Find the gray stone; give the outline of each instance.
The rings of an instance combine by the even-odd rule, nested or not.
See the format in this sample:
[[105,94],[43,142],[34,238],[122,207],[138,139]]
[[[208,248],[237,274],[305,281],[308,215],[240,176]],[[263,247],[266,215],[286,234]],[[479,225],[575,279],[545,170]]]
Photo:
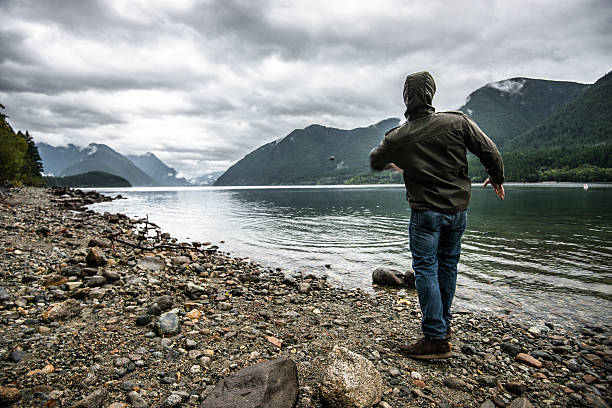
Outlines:
[[98,275],[91,277],[87,282],[87,286],[92,287],[99,287],[107,283],[107,279],[103,276],[99,275]]
[[128,393],[127,398],[129,402],[133,408],[148,408],[149,406],[148,404],[139,393],[135,391],[132,391]]
[[161,315],[158,322],[157,321],[154,327],[156,333],[161,336],[166,335],[171,335],[176,334],[180,332],[180,320],[177,314],[172,312],[166,312]]
[[592,392],[589,392],[584,394],[584,403],[587,407],[600,408],[608,408],[608,404],[599,396]]
[[120,278],[119,274],[115,271],[109,270],[105,270],[104,272],[103,270],[102,276],[107,279],[106,280],[110,282],[114,282],[120,279]]
[[148,256],[150,257],[145,257],[138,262],[137,266],[147,270],[157,271],[161,270],[165,267],[165,263],[164,262],[161,258],[152,256]]
[[92,266],[102,266],[107,264],[107,260],[104,253],[100,247],[95,246],[90,248],[86,257],[86,261],[87,265]]
[[91,394],[83,399],[72,405],[72,408],[96,408],[101,407],[108,394],[108,390],[105,388],[99,388]]
[[193,299],[197,298],[198,297],[205,292],[206,289],[203,287],[189,282],[186,287],[185,290],[185,294],[189,297]]
[[168,311],[169,310],[173,307],[174,303],[174,298],[171,296],[167,295],[159,297],[155,301],[155,302],[159,307],[162,312]]
[[151,319],[150,315],[146,314],[145,315],[141,315],[136,318],[136,325],[139,326],[144,326],[148,325],[151,321]]
[[515,344],[507,342],[505,342],[500,344],[501,349],[505,352],[513,357],[520,353],[522,348]]
[[7,302],[10,300],[10,295],[5,288],[0,287],[0,304]]
[[63,274],[66,276],[72,276],[81,277],[83,273],[81,267],[77,265],[71,265],[63,269]]
[[171,258],[172,265],[177,266],[188,264],[192,261],[191,260],[189,257],[185,256],[177,256]]
[[336,345],[328,357],[328,363],[323,372],[320,387],[321,399],[330,406],[341,408],[365,408],[376,404],[381,400],[382,392],[382,379],[380,374],[369,360],[358,354]]
[[487,399],[480,405],[480,408],[495,408],[495,405],[491,400]]
[[311,286],[310,284],[306,282],[303,282],[298,285],[298,292],[302,294],[307,294],[310,292]]
[[163,402],[161,406],[161,408],[170,408],[179,407],[182,403],[182,398],[180,395],[176,394],[172,394],[166,398]]
[[299,390],[296,364],[290,358],[282,357],[277,359],[253,365],[237,372],[221,380],[209,394],[199,408],[232,408],[236,407],[247,408],[291,408],[295,406]]
[[68,299],[61,303],[57,304],[47,311],[43,312],[42,316],[43,320],[48,321],[54,321],[63,320],[74,317],[79,315],[81,310],[81,305],[79,301],[75,299]]
[[18,362],[22,360],[26,355],[26,352],[22,350],[17,350],[10,352],[8,356],[8,361],[13,362]]
[[404,274],[401,272],[396,270],[383,267],[379,267],[373,271],[372,276],[373,283],[380,285],[387,286],[391,286],[400,287],[404,286]]
[[524,397],[520,397],[513,400],[508,406],[508,408],[533,408],[533,406],[528,399]]

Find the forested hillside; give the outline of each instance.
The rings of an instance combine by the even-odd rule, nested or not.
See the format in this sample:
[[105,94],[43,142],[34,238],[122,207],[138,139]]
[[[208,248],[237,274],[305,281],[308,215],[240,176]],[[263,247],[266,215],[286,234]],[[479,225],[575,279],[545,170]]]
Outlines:
[[[41,176],[42,170],[42,161],[39,155],[38,150],[29,132],[23,133],[19,130],[16,134],[8,122],[7,116],[0,112],[0,184],[9,183],[13,185],[42,185],[43,181]],[[4,109],[4,105],[0,105],[0,109]]]
[[555,81],[525,78],[513,78],[490,83],[478,89],[469,95],[467,103],[459,109],[474,119],[482,130],[494,141],[500,150],[506,150],[506,143],[536,126],[557,110],[575,98],[587,89],[589,85],[572,82]]
[[44,181],[47,186],[70,187],[131,187],[131,184],[124,178],[108,173],[97,171],[87,173],[63,177],[44,176]]

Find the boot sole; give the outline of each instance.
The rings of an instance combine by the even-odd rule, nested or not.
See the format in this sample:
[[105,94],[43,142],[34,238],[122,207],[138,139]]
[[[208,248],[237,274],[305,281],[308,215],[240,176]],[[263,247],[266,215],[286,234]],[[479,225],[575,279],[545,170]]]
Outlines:
[[452,353],[450,351],[446,353],[431,354],[411,355],[412,354],[402,353],[406,356],[410,358],[423,360],[438,359],[444,359],[452,357]]

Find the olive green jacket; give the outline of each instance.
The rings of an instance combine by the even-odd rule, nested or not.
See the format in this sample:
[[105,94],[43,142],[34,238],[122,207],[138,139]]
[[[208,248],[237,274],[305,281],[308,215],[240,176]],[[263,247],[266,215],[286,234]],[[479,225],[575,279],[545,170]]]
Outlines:
[[468,174],[466,149],[477,155],[493,182],[501,185],[504,181],[503,163],[500,153],[491,139],[487,137],[469,117],[461,112],[443,112],[437,113],[431,104],[435,90],[435,83],[432,76],[426,71],[408,75],[404,89],[404,98],[407,108],[406,113],[407,121],[400,126],[388,131],[380,145],[370,152],[370,165],[375,170],[383,170],[388,164],[393,163],[402,169],[409,203],[412,209],[421,210],[432,210],[444,213],[467,209],[471,194],[471,184]]

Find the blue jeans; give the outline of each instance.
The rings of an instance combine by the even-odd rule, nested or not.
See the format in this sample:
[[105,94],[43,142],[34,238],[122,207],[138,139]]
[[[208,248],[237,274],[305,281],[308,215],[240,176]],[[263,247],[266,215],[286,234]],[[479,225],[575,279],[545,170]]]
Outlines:
[[410,245],[413,261],[412,265],[415,273],[416,286],[422,314],[422,330],[426,338],[433,339],[445,339],[447,329],[450,325],[452,316],[450,310],[455,292],[457,273],[457,265],[460,257],[461,247],[461,237],[466,227],[467,217],[467,210],[458,211],[453,213],[440,213],[428,210],[411,210],[409,231]]

